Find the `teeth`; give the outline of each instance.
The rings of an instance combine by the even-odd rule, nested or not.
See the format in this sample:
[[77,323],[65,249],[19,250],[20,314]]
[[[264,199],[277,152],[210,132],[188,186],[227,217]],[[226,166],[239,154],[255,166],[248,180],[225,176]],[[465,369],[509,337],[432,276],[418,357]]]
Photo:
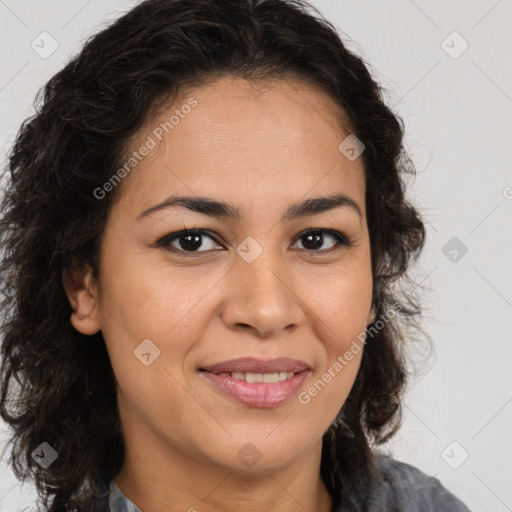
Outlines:
[[245,375],[245,380],[249,383],[263,382],[263,374],[257,373],[251,373],[247,372]]
[[279,373],[273,373],[271,374],[262,374],[262,382],[268,383],[272,383],[279,382]]
[[249,383],[257,383],[261,382],[266,383],[274,383],[292,378],[294,376],[294,372],[265,373],[266,374],[246,372],[248,373],[236,372],[230,373],[220,373],[219,376],[230,376],[235,379],[240,380],[244,380]]

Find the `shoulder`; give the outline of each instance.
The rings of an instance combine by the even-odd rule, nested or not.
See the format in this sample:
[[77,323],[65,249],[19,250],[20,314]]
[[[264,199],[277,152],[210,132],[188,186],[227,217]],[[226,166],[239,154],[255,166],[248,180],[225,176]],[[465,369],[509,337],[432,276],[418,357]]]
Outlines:
[[376,461],[380,477],[376,482],[372,491],[368,497],[366,511],[371,512],[382,510],[390,510],[414,512],[471,512],[463,503],[445,488],[437,478],[429,476],[414,466],[394,459],[387,455],[376,452]]

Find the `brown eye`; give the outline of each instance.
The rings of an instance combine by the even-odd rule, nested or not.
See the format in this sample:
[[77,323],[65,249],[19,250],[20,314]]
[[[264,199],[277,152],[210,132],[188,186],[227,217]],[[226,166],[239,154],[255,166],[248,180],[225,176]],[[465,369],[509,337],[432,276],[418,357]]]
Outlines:
[[[299,239],[305,240],[303,241],[304,250],[315,252],[329,252],[341,246],[351,246],[352,244],[345,235],[337,231],[328,229],[317,229],[315,230],[310,230],[300,235]],[[322,247],[329,239],[334,239],[335,243],[330,245],[331,247],[321,249]]]
[[206,237],[211,240],[215,240],[204,230],[182,230],[182,231],[168,235],[158,241],[158,245],[166,247],[179,252],[205,252],[217,246],[215,243],[213,247],[198,251],[198,249],[204,245],[204,238]]

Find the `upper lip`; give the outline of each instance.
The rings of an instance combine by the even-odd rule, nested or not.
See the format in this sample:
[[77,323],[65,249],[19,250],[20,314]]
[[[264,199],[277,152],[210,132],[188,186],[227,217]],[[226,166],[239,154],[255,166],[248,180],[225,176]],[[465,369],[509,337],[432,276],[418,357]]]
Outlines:
[[277,358],[269,360],[262,360],[250,357],[246,357],[220,362],[213,365],[203,367],[200,369],[215,373],[226,373],[237,372],[244,373],[248,372],[253,373],[267,373],[290,372],[297,373],[306,370],[311,370],[308,364],[300,360],[287,358]]

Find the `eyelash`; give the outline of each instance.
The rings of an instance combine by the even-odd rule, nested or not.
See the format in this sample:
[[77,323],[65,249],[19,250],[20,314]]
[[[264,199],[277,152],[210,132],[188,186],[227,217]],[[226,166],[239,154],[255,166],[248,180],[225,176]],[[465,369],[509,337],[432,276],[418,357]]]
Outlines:
[[[185,254],[185,257],[197,257],[191,255],[211,252],[209,250],[203,251],[187,251],[170,246],[171,243],[176,240],[187,235],[196,234],[194,235],[208,236],[218,244],[217,240],[212,235],[208,230],[200,229],[185,229],[180,231],[169,234],[163,237],[157,241],[157,245],[165,248],[171,252]],[[337,244],[331,249],[325,250],[301,249],[303,251],[322,254],[325,253],[329,254],[333,252],[344,248],[353,246],[355,244],[342,233],[336,230],[323,228],[316,228],[304,231],[296,238],[299,239],[303,238],[310,234],[321,233],[326,233],[334,238]]]

